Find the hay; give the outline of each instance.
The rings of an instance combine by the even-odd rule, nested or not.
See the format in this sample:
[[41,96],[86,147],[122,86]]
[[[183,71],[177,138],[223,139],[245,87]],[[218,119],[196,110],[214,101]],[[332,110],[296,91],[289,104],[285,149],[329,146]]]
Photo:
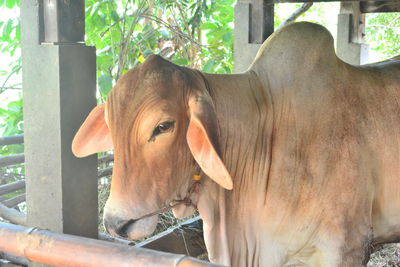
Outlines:
[[371,257],[367,267],[400,267],[400,243],[396,244],[389,244],[384,246],[384,248],[371,254]]

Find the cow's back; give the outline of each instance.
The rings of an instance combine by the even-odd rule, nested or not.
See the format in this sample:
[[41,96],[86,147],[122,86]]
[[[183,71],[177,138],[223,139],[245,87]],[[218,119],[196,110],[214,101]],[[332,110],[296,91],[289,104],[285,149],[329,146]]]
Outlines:
[[363,66],[358,69],[359,77],[365,81],[360,84],[360,90],[368,92],[359,97],[365,104],[366,110],[364,115],[366,119],[365,125],[360,125],[368,142],[366,145],[371,147],[371,153],[368,157],[368,163],[375,185],[374,200],[372,208],[372,214],[375,242],[391,242],[400,240],[400,60],[392,59],[384,62]]
[[291,189],[291,198],[281,195],[277,204],[281,210],[296,210],[297,215],[291,213],[292,218],[300,220],[306,218],[305,214],[309,211],[310,217],[322,216],[328,226],[332,219],[328,213],[321,215],[320,208],[324,204],[330,212],[365,217],[360,220],[373,227],[374,242],[388,242],[400,238],[400,61],[395,59],[380,63],[357,67],[345,63],[336,56],[333,45],[333,39],[326,29],[318,25],[307,23],[296,23],[289,26],[266,41],[250,69],[256,73],[264,87],[273,98],[275,127],[274,137],[275,155],[272,160],[269,186],[279,190],[285,182]]

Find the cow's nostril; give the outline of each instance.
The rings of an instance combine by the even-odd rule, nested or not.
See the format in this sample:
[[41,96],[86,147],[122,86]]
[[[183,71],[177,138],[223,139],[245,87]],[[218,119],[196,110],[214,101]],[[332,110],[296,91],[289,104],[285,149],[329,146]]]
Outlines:
[[127,233],[129,226],[130,226],[136,222],[138,220],[131,219],[130,220],[122,222],[118,228],[117,228],[115,232],[120,236],[124,238],[126,238],[128,237],[128,233]]
[[107,232],[111,234],[114,230],[115,228],[116,230],[116,226],[113,221],[108,218],[105,218],[104,221],[104,226]]

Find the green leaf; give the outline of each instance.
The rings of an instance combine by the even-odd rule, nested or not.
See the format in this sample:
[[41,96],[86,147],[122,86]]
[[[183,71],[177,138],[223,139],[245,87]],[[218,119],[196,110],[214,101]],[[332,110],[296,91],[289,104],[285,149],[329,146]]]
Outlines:
[[186,58],[180,57],[176,57],[178,58],[174,58],[173,57],[172,62],[178,65],[185,66],[189,64],[189,62]]
[[155,53],[149,49],[147,49],[143,51],[143,56],[146,58],[151,55]]
[[232,32],[228,32],[226,33],[222,36],[222,40],[226,43],[228,43],[232,42],[233,38],[231,37],[233,37]]
[[212,73],[216,64],[216,61],[214,59],[210,59],[210,61],[209,59],[205,65],[204,65],[202,70],[205,72],[211,73],[211,71]]
[[112,10],[111,13],[111,15],[114,21],[115,22],[119,21],[120,18],[119,17],[118,13],[114,10]]
[[18,40],[22,39],[19,37],[21,37],[20,30],[20,25],[19,23],[15,30],[16,39]]
[[93,6],[92,6],[89,8],[87,8],[91,11],[90,12],[88,17],[93,17],[97,12],[98,14],[98,12],[100,8],[100,2],[96,2],[98,1],[94,2]]
[[207,23],[204,23],[201,25],[201,29],[204,30],[213,30],[218,28],[218,25],[214,24],[215,23],[205,22]]
[[3,39],[5,39],[5,41],[10,41],[11,39],[10,33],[11,35],[13,21],[10,18],[5,25],[3,27]]
[[112,77],[111,77],[108,75],[103,75],[99,77],[98,81],[99,85],[99,89],[100,91],[103,95],[107,95],[110,91],[112,88]]
[[15,0],[6,0],[6,7],[10,9],[14,7],[15,6],[17,1]]

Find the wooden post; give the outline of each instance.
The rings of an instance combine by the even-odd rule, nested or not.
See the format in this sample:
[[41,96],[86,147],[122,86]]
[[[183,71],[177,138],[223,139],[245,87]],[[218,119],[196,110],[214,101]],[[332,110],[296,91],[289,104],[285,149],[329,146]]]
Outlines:
[[340,13],[338,17],[337,42],[337,55],[344,61],[350,64],[357,65],[364,64],[368,62],[368,45],[364,44],[365,28],[365,15],[361,13],[360,8],[360,2],[342,2],[341,4]]
[[234,68],[235,72],[242,72],[246,70],[252,62],[257,52],[261,45],[274,31],[274,3],[270,0],[239,0],[235,7],[234,47]]
[[26,188],[27,196],[28,224],[58,232],[97,238],[98,233],[97,180],[97,156],[82,159],[75,158],[71,151],[71,143],[75,133],[88,113],[96,105],[95,88],[96,90],[95,47],[84,46],[84,1],[24,0],[21,4],[22,46],[25,136]]

